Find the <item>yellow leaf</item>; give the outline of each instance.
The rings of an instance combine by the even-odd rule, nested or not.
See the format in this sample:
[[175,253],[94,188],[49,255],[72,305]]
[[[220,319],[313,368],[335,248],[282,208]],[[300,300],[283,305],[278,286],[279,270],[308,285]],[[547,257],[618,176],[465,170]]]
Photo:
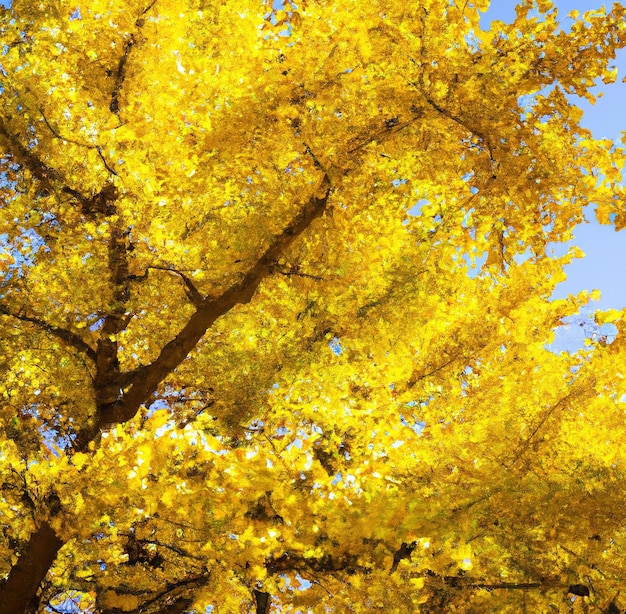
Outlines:
[[597,312],[595,316],[596,322],[601,325],[606,323],[610,323],[618,320],[623,317],[623,311],[615,309],[611,309],[601,312]]
[[72,464],[76,469],[80,471],[84,466],[89,459],[89,455],[81,452],[77,452],[71,457]]
[[152,430],[156,430],[165,424],[170,418],[170,410],[166,409],[155,410],[146,423],[146,427]]
[[424,581],[425,582],[423,577],[420,577],[416,578],[411,578],[410,581],[411,586],[416,589],[422,589],[424,585]]

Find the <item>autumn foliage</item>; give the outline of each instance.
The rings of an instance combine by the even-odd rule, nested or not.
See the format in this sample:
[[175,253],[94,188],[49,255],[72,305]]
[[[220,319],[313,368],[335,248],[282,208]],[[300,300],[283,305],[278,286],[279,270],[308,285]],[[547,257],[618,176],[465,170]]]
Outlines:
[[626,608],[626,406],[626,350],[621,311],[597,313],[596,326],[611,322],[616,335],[598,337],[578,352],[556,353],[548,347],[556,328],[592,295],[549,300],[575,250],[557,258],[551,248],[567,240],[591,203],[601,222],[626,226],[622,174],[624,149],[581,128],[577,96],[592,100],[591,86],[618,78],[610,62],[626,43],[625,6],[579,15],[558,15],[549,0],[522,0],[513,23],[478,24],[488,0],[302,0],[270,3],[262,0],[16,0],[0,13],[0,344],[0,613],[423,612],[613,612]]

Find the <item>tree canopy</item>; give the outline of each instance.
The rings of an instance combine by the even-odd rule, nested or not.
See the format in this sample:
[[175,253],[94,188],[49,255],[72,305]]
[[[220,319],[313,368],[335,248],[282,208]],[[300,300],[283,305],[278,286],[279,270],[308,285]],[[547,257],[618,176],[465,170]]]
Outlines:
[[556,328],[594,295],[549,299],[577,250],[555,257],[553,247],[567,241],[591,204],[601,222],[626,227],[622,174],[624,149],[581,128],[577,96],[593,101],[592,86],[617,80],[611,61],[626,43],[625,6],[561,18],[549,0],[522,0],[512,23],[479,24],[489,0],[303,0],[272,3],[266,0],[16,0],[0,13],[0,339],[0,614],[59,612],[113,613],[208,612],[570,612],[573,606],[614,613],[626,607],[626,405],[626,347],[620,310],[595,314],[598,333],[581,351],[556,353],[548,347]]

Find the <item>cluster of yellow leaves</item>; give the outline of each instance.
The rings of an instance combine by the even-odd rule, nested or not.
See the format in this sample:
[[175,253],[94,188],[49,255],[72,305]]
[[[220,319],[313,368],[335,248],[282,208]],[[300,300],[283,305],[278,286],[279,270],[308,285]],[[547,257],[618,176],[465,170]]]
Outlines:
[[[482,32],[478,17],[488,2],[286,2],[279,8],[260,1],[210,3],[180,0],[40,4],[17,0],[0,18],[4,83],[0,98],[3,183],[0,272],[1,399],[0,577],[6,576],[34,528],[48,521],[65,543],[48,575],[47,596],[56,604],[67,591],[77,590],[83,609],[137,611],[166,589],[195,607],[227,612],[250,611],[256,590],[270,593],[279,611],[407,612],[445,605],[446,611],[542,611],[550,600],[564,602],[567,586],[592,579],[595,603],[603,606],[616,595],[624,577],[624,395],[622,311],[597,313],[596,324],[612,324],[621,332],[612,343],[593,343],[579,354],[554,354],[547,349],[555,327],[594,296],[550,302],[550,295],[576,251],[556,259],[547,255],[548,244],[566,241],[589,202],[597,204],[599,220],[623,227],[622,149],[590,137],[567,93],[585,96],[595,79],[614,80],[608,60],[626,42],[621,4],[609,15],[588,13],[564,33],[548,1],[536,3],[544,18],[531,16],[532,2],[521,2],[515,22]],[[275,262],[250,303],[237,306],[217,320],[133,419],[108,429],[81,452],[71,444],[95,412],[95,353],[114,342],[121,372],[133,372],[155,360],[197,309],[190,286],[203,296],[217,297],[249,272],[273,240],[327,179],[331,186],[326,211]],[[93,217],[83,203],[106,185],[116,188],[115,208]],[[111,242],[121,235],[127,264],[124,281],[115,280]],[[108,334],[102,324],[112,314],[127,321],[120,333]],[[529,592],[490,590],[506,584],[535,586]]]

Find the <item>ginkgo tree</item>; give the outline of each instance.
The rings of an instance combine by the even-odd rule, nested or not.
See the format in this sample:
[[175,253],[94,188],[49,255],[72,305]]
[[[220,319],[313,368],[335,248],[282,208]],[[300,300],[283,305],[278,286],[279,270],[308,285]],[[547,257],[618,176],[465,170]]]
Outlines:
[[575,250],[556,258],[552,246],[567,241],[590,203],[602,222],[626,226],[622,177],[625,150],[582,129],[576,96],[593,101],[591,86],[618,78],[610,62],[626,43],[625,6],[570,16],[567,29],[549,0],[522,0],[512,24],[494,22],[486,32],[478,20],[488,1],[228,0],[16,0],[0,14],[0,243],[0,364],[0,614],[59,612],[499,612],[588,610],[614,613],[626,607],[626,488],[625,471],[626,349],[619,310],[595,314],[596,326],[611,323],[612,331],[572,354],[548,350],[555,328],[594,296],[549,300]]

